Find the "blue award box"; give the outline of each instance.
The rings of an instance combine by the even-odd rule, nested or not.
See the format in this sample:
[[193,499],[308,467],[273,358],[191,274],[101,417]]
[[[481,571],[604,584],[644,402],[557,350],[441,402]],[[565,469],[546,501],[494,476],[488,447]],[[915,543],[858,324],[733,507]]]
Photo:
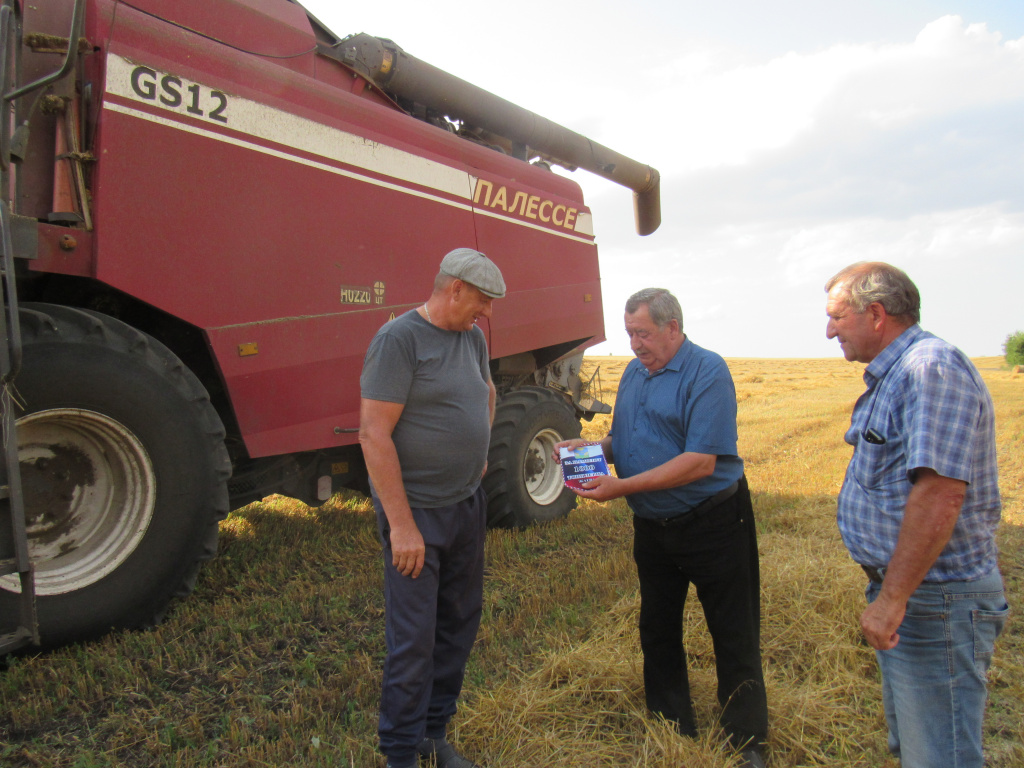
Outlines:
[[565,485],[570,488],[577,489],[582,489],[582,483],[592,478],[610,474],[607,462],[599,443],[591,443],[582,445],[574,449],[564,447],[560,449],[560,461]]

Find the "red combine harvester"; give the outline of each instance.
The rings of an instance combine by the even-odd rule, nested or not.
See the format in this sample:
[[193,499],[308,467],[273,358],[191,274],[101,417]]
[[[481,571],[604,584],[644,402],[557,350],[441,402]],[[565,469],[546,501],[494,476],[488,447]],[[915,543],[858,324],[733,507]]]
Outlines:
[[499,397],[486,482],[491,525],[521,526],[566,515],[575,503],[549,456],[553,442],[580,434],[580,420],[609,410],[579,373],[584,349],[604,339],[598,260],[591,217],[578,185],[550,167],[584,168],[633,190],[638,232],[648,235],[661,223],[657,172],[418,60],[388,40],[361,35],[340,38],[290,0],[0,0],[0,78],[4,109],[0,132],[0,208],[5,346],[1,352],[5,459],[0,468],[0,653],[30,642],[53,646],[158,621],[171,598],[191,590],[201,561],[215,554],[218,523],[229,510],[277,492],[317,505],[343,487],[366,489],[366,474],[357,443],[360,369],[367,344],[380,325],[424,300],[442,255],[460,245],[480,249],[500,265],[510,290],[485,324]]

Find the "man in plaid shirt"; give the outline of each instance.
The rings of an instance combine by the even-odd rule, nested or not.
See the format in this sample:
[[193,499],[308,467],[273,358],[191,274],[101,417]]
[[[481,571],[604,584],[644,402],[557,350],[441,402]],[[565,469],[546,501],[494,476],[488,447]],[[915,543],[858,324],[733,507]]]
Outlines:
[[920,296],[914,283],[900,270],[887,264],[860,262],[844,269],[827,282],[827,338],[838,338],[846,360],[865,363],[866,391],[857,401],[845,441],[855,447],[838,500],[838,524],[844,543],[868,576],[867,606],[860,618],[862,632],[875,651],[882,674],[883,699],[889,731],[889,748],[905,768],[982,768],[982,725],[986,696],[986,678],[995,641],[1008,613],[994,540],[1000,514],[992,398],[976,369],[960,350],[920,328]]

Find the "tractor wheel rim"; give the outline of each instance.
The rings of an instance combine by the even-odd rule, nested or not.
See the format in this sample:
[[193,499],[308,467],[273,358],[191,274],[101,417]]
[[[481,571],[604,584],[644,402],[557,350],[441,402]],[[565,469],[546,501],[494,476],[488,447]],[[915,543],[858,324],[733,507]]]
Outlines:
[[547,428],[538,432],[533,438],[527,448],[523,466],[525,487],[532,500],[539,505],[545,506],[554,502],[562,492],[563,484],[560,466],[551,458],[554,446],[563,439],[557,431]]
[[[78,409],[50,409],[31,414],[17,421],[18,447],[24,493],[30,558],[34,566],[36,594],[44,596],[76,591],[93,584],[115,570],[133,553],[152,520],[156,496],[156,476],[150,456],[134,433],[116,420],[101,413]],[[0,587],[19,593],[21,580],[11,575],[0,580]]]

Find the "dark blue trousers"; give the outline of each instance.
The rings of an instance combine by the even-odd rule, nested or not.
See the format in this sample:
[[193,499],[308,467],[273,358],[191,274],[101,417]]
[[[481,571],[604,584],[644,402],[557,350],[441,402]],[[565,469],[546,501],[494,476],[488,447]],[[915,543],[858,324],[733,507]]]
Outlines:
[[477,634],[482,608],[486,499],[481,487],[472,496],[453,505],[437,508],[413,508],[413,516],[425,541],[425,566],[417,579],[399,574],[393,565],[388,523],[378,498],[373,498],[383,548],[384,568],[386,649],[378,731],[381,751],[396,763],[414,758],[416,746],[424,737],[442,738],[448,722],[456,711],[456,703],[462,687],[466,663]]
[[759,643],[760,621],[759,565],[755,525],[748,486],[744,478],[735,494],[696,520],[663,523],[634,517],[634,557],[637,564],[641,596],[639,628],[647,709],[679,724],[682,734],[696,734],[683,643],[683,617],[689,583],[694,583],[714,646],[717,677],[717,698],[723,708],[721,723],[735,746],[758,745],[766,740],[768,717]]

